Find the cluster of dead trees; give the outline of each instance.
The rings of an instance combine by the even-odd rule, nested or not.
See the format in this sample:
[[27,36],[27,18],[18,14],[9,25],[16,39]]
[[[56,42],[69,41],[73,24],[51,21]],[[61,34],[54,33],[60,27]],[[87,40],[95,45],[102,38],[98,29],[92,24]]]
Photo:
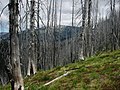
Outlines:
[[[38,68],[39,69],[44,69],[44,70],[53,68],[53,67],[66,65],[66,64],[75,62],[86,57],[90,57],[91,56],[99,53],[99,52],[111,50],[112,51],[120,48],[120,20],[119,22],[120,16],[120,3],[119,6],[119,10],[116,10],[116,4],[117,0],[109,0],[108,6],[110,7],[110,13],[108,17],[106,14],[106,18],[101,18],[98,16],[99,8],[99,4],[100,0],[71,0],[72,2],[71,18],[72,22],[70,27],[61,25],[62,17],[62,5],[64,1],[60,0],[60,2],[57,0],[45,0],[47,1],[40,0],[34,1],[36,0],[31,0],[30,2],[26,0],[25,15],[24,17],[23,15],[23,21],[25,18],[25,24],[24,21],[23,23],[21,18],[19,18],[19,15],[21,15],[21,8],[18,8],[22,6],[23,3],[22,3],[17,0],[10,0],[8,5],[9,9],[9,36],[10,41],[9,43],[8,39],[0,41],[0,46],[1,51],[0,52],[0,56],[3,60],[4,66],[9,78],[10,83],[11,81],[12,90],[24,90],[24,87],[22,75],[24,76],[29,75],[37,73]],[[77,15],[82,17],[79,21],[81,22],[81,23],[80,27],[77,27],[75,23],[75,19]],[[41,13],[43,13],[46,17],[46,24],[42,17]],[[76,2],[79,2],[79,10],[76,10]],[[23,31],[19,31],[19,29],[21,30],[25,25],[25,30]],[[58,1],[59,3],[59,11],[58,8]],[[59,13],[59,19],[58,16],[58,11]],[[1,81],[3,81],[2,78]],[[42,23],[42,28],[41,26]]]

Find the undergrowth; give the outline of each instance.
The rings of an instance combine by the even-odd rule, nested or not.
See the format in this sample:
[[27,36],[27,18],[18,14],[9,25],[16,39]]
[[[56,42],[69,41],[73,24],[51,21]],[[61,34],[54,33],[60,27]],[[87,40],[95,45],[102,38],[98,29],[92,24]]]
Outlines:
[[[24,79],[25,85],[25,90],[120,90],[120,52],[119,50],[117,51],[105,53],[95,56],[88,58],[84,61],[80,61],[72,64],[69,64],[63,67],[57,67],[53,69],[45,71],[39,71],[36,75],[29,77],[28,77]],[[62,75],[68,71],[72,71],[70,70],[74,70],[73,72],[62,78],[54,82],[47,86],[42,86],[46,83]],[[8,89],[0,89],[3,90],[10,90]]]

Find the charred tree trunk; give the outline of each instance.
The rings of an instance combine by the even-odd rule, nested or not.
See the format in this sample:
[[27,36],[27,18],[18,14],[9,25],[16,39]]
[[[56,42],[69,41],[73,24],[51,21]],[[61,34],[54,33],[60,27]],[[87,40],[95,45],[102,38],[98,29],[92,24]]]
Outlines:
[[10,58],[12,65],[12,73],[11,71],[12,75],[11,80],[10,79],[12,90],[24,90],[23,80],[21,72],[20,61],[20,56],[19,58],[20,54],[19,47],[18,30],[18,16],[19,12],[18,7],[18,0],[10,0],[9,3],[9,14],[10,12],[9,17],[9,23],[10,27],[9,25],[10,39]]
[[26,0],[26,31],[28,28],[28,13],[29,15],[28,11],[28,7],[29,5],[28,0]]
[[52,38],[54,38],[53,43],[53,67],[57,66],[56,65],[56,34],[55,34],[57,27],[56,29],[57,25],[57,1],[55,0],[54,3],[55,3],[54,6],[55,7],[54,12],[54,28],[53,33],[54,37]]
[[75,10],[74,6],[75,2],[76,1],[72,0],[72,29],[70,33],[70,39],[71,37],[70,42],[71,42],[70,47],[70,57],[72,64],[74,62],[73,59],[73,38],[72,34],[74,23],[74,8]]
[[92,49],[91,44],[91,32],[92,34],[91,29],[91,10],[92,4],[92,0],[88,0],[88,23],[87,36],[87,44],[88,42],[87,49],[87,55],[88,57],[91,56],[91,50],[92,52],[91,47]]
[[110,0],[110,6],[111,12],[110,19],[111,21],[110,22],[111,26],[110,24],[111,30],[111,51],[113,51],[117,49],[118,47],[119,49],[119,45],[118,42],[119,44],[119,39],[118,39],[116,31],[118,30],[116,28],[115,17],[116,19],[115,14],[115,10],[116,0]]
[[84,0],[84,4],[83,5],[83,0],[81,0],[82,12],[82,31],[83,29],[82,36],[82,45],[80,54],[79,59],[84,59],[85,53],[85,28],[86,18],[86,14],[87,4],[87,0]]
[[[58,44],[58,60],[62,59],[61,58],[60,56],[61,54],[61,39],[60,41],[61,37],[60,35],[61,29],[61,21],[62,15],[61,17],[62,10],[62,6],[63,0],[61,0],[60,4],[60,8],[59,19],[59,30],[58,41],[59,39]],[[60,61],[59,63],[61,63]]]
[[40,9],[39,11],[40,7],[40,0],[38,0],[38,3],[37,10],[38,8],[37,13],[37,28],[39,29],[40,28],[39,23],[39,19]]
[[31,8],[30,21],[30,29],[29,33],[30,37],[29,36],[30,41],[29,39],[30,43],[29,48],[29,57],[28,68],[27,75],[30,76],[30,74],[35,74],[37,71],[37,61],[36,57],[35,53],[36,55],[35,48],[35,27],[34,29],[35,21],[35,1],[33,0],[31,0]]

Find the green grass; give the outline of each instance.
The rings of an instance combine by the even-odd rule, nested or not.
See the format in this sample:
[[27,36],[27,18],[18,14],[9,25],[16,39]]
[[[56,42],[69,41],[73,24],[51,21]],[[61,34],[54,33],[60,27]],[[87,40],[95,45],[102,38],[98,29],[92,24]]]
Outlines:
[[[25,81],[25,90],[120,90],[120,52],[119,50],[117,51],[105,53],[95,56],[88,58],[84,61],[80,61],[72,64],[69,64],[63,67],[58,67],[50,70],[44,71],[39,71],[36,75],[29,77],[25,78],[24,83]],[[67,71],[72,71],[70,70],[75,70],[67,76],[60,79],[54,82],[47,86],[43,87],[44,84],[63,74]],[[3,88],[2,90],[4,90]],[[6,88],[5,90],[7,90]]]

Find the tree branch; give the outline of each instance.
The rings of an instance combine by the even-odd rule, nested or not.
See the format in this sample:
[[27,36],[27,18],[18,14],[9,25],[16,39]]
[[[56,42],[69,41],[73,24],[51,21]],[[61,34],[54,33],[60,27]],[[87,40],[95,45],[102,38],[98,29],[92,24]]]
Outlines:
[[3,11],[7,8],[8,4],[2,9],[2,10],[0,14],[0,18],[1,18]]

